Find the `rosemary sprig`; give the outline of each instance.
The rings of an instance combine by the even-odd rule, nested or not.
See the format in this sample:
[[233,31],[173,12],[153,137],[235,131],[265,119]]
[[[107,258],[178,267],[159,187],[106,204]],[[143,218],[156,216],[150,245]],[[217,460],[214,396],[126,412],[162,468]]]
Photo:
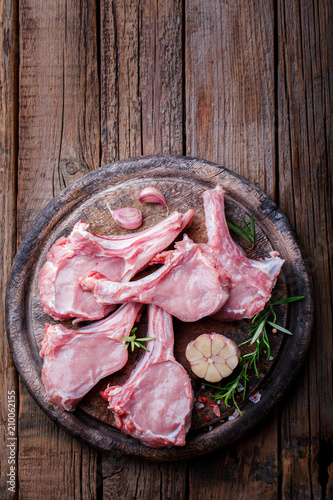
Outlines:
[[125,346],[127,350],[130,344],[131,348],[132,353],[133,352],[135,347],[141,348],[147,351],[147,352],[151,352],[140,342],[145,342],[156,339],[154,337],[136,338],[135,334],[137,330],[137,326],[130,331],[132,335],[128,337],[120,337],[119,341],[120,340],[122,340],[126,341]]
[[237,234],[250,244],[252,248],[255,246],[255,229],[254,218],[252,214],[251,213],[250,220],[250,225],[246,222],[244,216],[242,219],[244,224],[243,228],[231,220],[227,222],[228,227]]
[[[229,382],[222,388],[205,382],[204,385],[220,390],[218,394],[212,396],[215,400],[222,399],[224,400],[226,407],[230,407],[229,400],[231,398],[240,415],[243,415],[237,403],[235,393],[239,393],[243,392],[242,399],[243,401],[245,398],[247,382],[249,380],[248,371],[253,365],[257,378],[259,378],[258,366],[257,365],[262,351],[265,347],[267,352],[266,359],[269,360],[271,349],[267,329],[267,324],[273,328],[287,334],[291,335],[293,333],[276,323],[276,314],[274,306],[294,302],[303,299],[305,296],[297,296],[279,300],[273,303],[265,305],[265,308],[252,319],[252,324],[249,325],[251,338],[238,345],[238,348],[246,344],[255,345],[255,350],[241,356],[239,360],[239,365],[241,369],[238,376]],[[272,316],[273,321],[267,320]],[[240,386],[244,387],[240,390]]]

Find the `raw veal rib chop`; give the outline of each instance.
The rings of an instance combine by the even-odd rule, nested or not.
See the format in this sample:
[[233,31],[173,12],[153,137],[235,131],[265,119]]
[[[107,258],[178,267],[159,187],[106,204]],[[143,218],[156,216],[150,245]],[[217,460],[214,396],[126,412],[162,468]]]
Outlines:
[[278,252],[270,252],[271,258],[264,260],[249,260],[236,245],[230,235],[225,216],[224,191],[220,185],[214,189],[206,191],[203,194],[208,240],[208,244],[216,257],[224,268],[230,275],[231,286],[229,298],[221,310],[212,317],[221,321],[229,321],[252,317],[263,309],[266,303],[270,298],[271,292],[284,261],[278,257]]
[[100,379],[121,369],[127,363],[128,353],[124,341],[119,340],[120,337],[128,336],[142,306],[138,304],[125,304],[107,318],[77,330],[70,330],[59,324],[53,325],[47,324],[40,354],[44,360],[42,374],[42,379],[50,401],[67,411],[74,411],[77,404],[83,397]]
[[93,291],[97,302],[102,305],[129,302],[137,302],[157,305],[179,319],[186,322],[196,321],[219,310],[229,297],[229,276],[221,267],[214,257],[203,251],[199,245],[194,243],[185,235],[183,241],[175,243],[176,250],[167,252],[163,266],[156,271],[142,279],[136,281],[124,283],[117,283],[106,279],[102,274],[92,273],[80,280],[82,286]]
[[117,427],[124,433],[128,434],[140,440],[143,444],[154,448],[175,446],[183,446],[185,442],[185,437],[190,427],[193,404],[193,392],[190,379],[185,369],[175,359],[173,353],[173,331],[172,318],[167,312],[151,304],[148,308],[148,337],[156,337],[146,345],[150,351],[145,353],[127,381],[123,386],[109,387],[100,394],[110,402],[108,408],[114,412]]
[[79,284],[79,277],[87,274],[91,271],[101,272],[110,279],[114,281],[128,281],[140,270],[147,266],[153,256],[170,245],[182,230],[190,224],[194,214],[193,210],[189,210],[184,214],[174,212],[161,222],[153,227],[138,233],[122,236],[112,236],[104,237],[95,235],[87,231],[88,225],[82,222],[77,223],[69,236],[58,239],[47,254],[47,260],[39,273],[38,284],[41,301],[44,311],[55,319],[63,320],[72,318],[93,320],[102,318],[114,308],[97,304],[92,293],[81,288]]

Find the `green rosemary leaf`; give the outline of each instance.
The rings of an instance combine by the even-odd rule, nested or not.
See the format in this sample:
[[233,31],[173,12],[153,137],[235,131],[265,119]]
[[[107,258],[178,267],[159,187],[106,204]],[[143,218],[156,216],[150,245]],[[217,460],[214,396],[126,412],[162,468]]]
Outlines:
[[255,357],[253,361],[253,364],[254,368],[257,378],[259,378],[259,375],[257,365],[257,357]]
[[265,319],[261,321],[261,322],[257,328],[256,332],[251,340],[250,344],[252,345],[258,338],[260,335],[262,331],[266,321],[266,319]]
[[136,341],[134,343],[136,347],[141,348],[148,352],[150,352],[149,349],[142,344]]
[[289,335],[293,335],[293,333],[281,326],[269,321],[267,321],[268,324],[274,328],[280,331]]
[[254,217],[252,213],[250,218],[251,230],[251,234],[254,242],[255,238],[255,228]]
[[[249,339],[237,345],[237,347],[240,347],[247,344],[247,343],[251,342],[251,338],[249,338]],[[249,335],[253,332],[252,331],[248,333],[250,334]]]
[[135,340],[135,335],[131,335],[133,336],[125,337],[120,337],[119,340],[123,340],[127,342],[131,342]]
[[251,234],[251,230],[247,223],[246,222],[244,216],[242,219],[245,226],[247,230],[248,234],[252,235]]
[[291,297],[283,299],[281,299],[272,304],[272,306],[289,303],[298,301],[303,299],[305,297],[303,296],[294,296],[296,297]]
[[138,338],[135,340],[140,341],[149,341],[154,340],[157,338],[155,337],[147,337],[143,338]]
[[242,238],[249,243],[251,243],[251,242],[248,235],[246,231],[236,224],[232,222],[227,222],[228,227],[231,229]]

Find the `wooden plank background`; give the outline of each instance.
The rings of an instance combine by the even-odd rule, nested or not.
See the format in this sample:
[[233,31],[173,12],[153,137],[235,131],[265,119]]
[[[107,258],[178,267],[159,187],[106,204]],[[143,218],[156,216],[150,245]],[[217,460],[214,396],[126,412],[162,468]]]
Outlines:
[[[71,438],[44,415],[18,379],[5,338],[3,311],[1,307],[1,403],[1,498],[44,499],[217,499],[328,498],[333,498],[332,385],[332,171],[333,20],[332,3],[324,0],[233,0],[122,0],[82,1],[0,0],[1,33],[0,37],[0,121],[1,300],[4,304],[5,288],[13,256],[34,218],[53,196],[83,174],[116,159],[149,154],[188,154],[223,164],[259,186],[280,205],[298,233],[313,280],[316,309],[314,333],[306,363],[282,405],[252,435],[210,455],[176,463],[152,463],[112,454],[101,454]],[[7,490],[8,459],[7,436],[8,413],[6,392],[16,390],[17,425],[16,494]]]

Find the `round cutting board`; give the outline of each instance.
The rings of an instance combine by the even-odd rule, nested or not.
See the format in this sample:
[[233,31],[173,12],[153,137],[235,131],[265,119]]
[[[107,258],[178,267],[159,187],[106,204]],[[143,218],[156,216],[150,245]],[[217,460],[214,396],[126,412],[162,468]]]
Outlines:
[[[310,282],[297,240],[288,221],[278,208],[264,193],[244,179],[221,166],[193,158],[155,156],[116,162],[84,176],[66,189],[47,205],[31,227],[17,254],[8,287],[6,301],[7,332],[16,367],[31,394],[47,415],[70,434],[103,451],[111,450],[156,460],[171,460],[188,458],[209,452],[242,436],[262,420],[281,398],[303,362],[310,339],[313,311]],[[155,186],[163,192],[167,200],[170,212],[176,210],[183,212],[190,208],[196,210],[192,225],[186,232],[195,242],[207,242],[202,195],[203,191],[214,188],[219,183],[226,191],[226,216],[242,226],[243,216],[247,221],[253,213],[256,230],[256,243],[254,249],[236,235],[231,234],[248,256],[255,259],[268,257],[271,250],[276,250],[285,261],[272,295],[273,300],[294,296],[305,295],[301,301],[277,307],[277,323],[293,332],[293,336],[270,333],[271,354],[268,360],[263,354],[258,363],[259,378],[251,372],[245,399],[237,398],[243,415],[239,416],[234,406],[227,407],[223,401],[219,402],[220,416],[216,416],[210,404],[214,390],[202,385],[202,381],[193,374],[185,357],[186,344],[202,333],[218,332],[231,338],[238,344],[248,339],[248,320],[226,323],[220,323],[207,317],[195,323],[183,323],[174,318],[175,346],[175,357],[185,368],[191,377],[196,403],[193,410],[192,423],[185,446],[160,449],[148,448],[132,437],[123,434],[115,428],[112,414],[98,393],[108,385],[120,385],[124,383],[142,355],[142,351],[133,351],[124,369],[102,380],[86,395],[73,413],[66,412],[49,402],[41,379],[42,361],[39,355],[46,322],[54,321],[43,312],[38,293],[37,278],[49,249],[59,237],[68,235],[78,220],[89,223],[91,232],[102,235],[128,233],[114,223],[109,210],[129,206],[139,207],[143,213],[143,224],[138,231],[151,227],[166,217],[166,208],[161,205],[141,204],[138,199],[140,191],[146,186]],[[143,314],[139,327],[138,336],[145,336],[147,329],[147,316]],[[201,404],[202,395],[207,398],[207,403]],[[68,321],[66,327],[73,327]]]

